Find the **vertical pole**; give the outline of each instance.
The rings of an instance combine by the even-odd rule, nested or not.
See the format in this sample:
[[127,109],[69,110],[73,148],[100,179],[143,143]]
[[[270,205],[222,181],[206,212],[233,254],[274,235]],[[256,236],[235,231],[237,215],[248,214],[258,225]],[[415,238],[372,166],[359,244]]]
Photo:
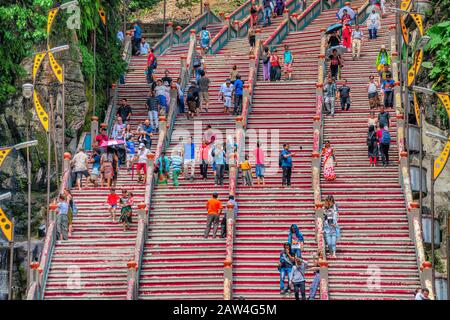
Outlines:
[[12,300],[12,296],[13,278],[13,269],[14,249],[14,234],[15,224],[15,220],[16,219],[12,218],[12,237],[10,243],[9,241],[10,249],[9,268],[9,279],[8,298],[10,300]]
[[163,29],[164,27],[163,32],[165,35],[166,31],[166,6],[167,2],[168,1],[164,0],[163,16],[163,25],[164,23]]
[[50,106],[50,117],[51,119],[49,123],[49,129],[52,135],[54,146],[53,148],[54,152],[55,169],[56,177],[57,189],[59,189],[59,184],[58,163],[58,155],[57,148],[56,127],[55,125],[56,121],[56,109],[55,107],[52,103]]
[[[47,208],[49,208],[50,202],[50,185],[51,165],[51,138],[50,134],[51,122],[51,115],[49,118],[49,126],[47,134],[47,141],[48,145],[47,152]],[[53,96],[51,93],[49,98],[50,102],[51,107],[53,104]],[[47,214],[47,229],[45,230],[48,230],[49,222],[49,214]]]
[[[64,160],[65,146],[65,136],[66,138],[65,131],[66,128],[65,123],[65,65],[63,62],[62,69],[62,144],[61,149],[62,147],[61,154],[61,164],[63,165]],[[62,172],[64,172],[63,169]],[[27,263],[30,264],[30,263],[31,262]]]
[[[419,184],[419,208],[420,208],[419,212],[420,222],[422,218],[423,206],[423,191],[422,193],[423,185],[423,178],[422,174],[423,166],[423,136],[422,138],[423,132],[423,113],[424,111],[421,105],[420,107],[420,118],[419,116],[420,121],[419,130],[420,134],[419,139],[419,177],[420,175]],[[433,244],[434,240],[434,238],[432,242]]]
[[431,200],[430,204],[431,214],[431,250],[432,278],[432,290],[434,294],[435,292],[435,264],[434,260],[435,242],[435,222],[434,218],[435,216],[434,209],[435,211],[434,204],[434,157],[432,154],[430,159],[431,163],[430,165],[431,171],[431,183],[430,190]]
[[93,54],[94,62],[94,70],[93,89],[93,116],[97,115],[96,114],[96,29],[94,29],[94,35],[93,39],[94,45],[93,43],[94,50]]
[[447,241],[446,245],[447,249],[447,264],[446,262],[447,268],[447,300],[450,300],[450,220],[449,211],[447,211]]
[[200,0],[200,14],[203,14],[203,0]]
[[[30,158],[29,149],[27,146],[26,150],[27,160],[27,169],[28,191],[28,208],[27,225],[27,288],[29,288],[31,276],[30,263],[31,265],[31,165]],[[29,141],[29,125],[27,128],[27,141]]]
[[126,33],[126,9],[127,5],[126,0],[124,0],[123,3],[123,33],[125,39]]

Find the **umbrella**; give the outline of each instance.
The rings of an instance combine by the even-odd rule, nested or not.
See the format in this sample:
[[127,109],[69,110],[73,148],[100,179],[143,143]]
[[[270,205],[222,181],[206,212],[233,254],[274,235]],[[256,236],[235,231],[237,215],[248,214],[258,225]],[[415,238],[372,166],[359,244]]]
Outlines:
[[342,45],[337,45],[339,46],[334,46],[329,48],[327,51],[327,56],[331,55],[333,50],[336,49],[337,49],[337,53],[341,55],[346,52],[347,52],[347,48],[346,47]]
[[101,145],[99,146],[102,147],[109,147],[118,145],[122,145],[125,144],[125,141],[121,140],[109,140],[107,141],[103,141]]
[[339,30],[343,27],[342,24],[338,23],[331,25],[327,28],[325,33],[328,34],[330,34],[335,31]]
[[336,14],[339,19],[342,19],[344,9],[345,10],[347,10],[347,12],[352,20],[355,18],[356,14],[354,10],[348,6],[344,6]]

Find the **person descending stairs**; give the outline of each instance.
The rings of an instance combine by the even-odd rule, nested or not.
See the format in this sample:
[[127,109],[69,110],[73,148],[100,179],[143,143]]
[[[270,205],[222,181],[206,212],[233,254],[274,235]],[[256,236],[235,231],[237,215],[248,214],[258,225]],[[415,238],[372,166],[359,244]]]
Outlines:
[[336,106],[336,113],[334,117],[326,116],[324,127],[324,140],[329,140],[333,148],[338,165],[335,167],[336,181],[321,180],[323,198],[331,194],[339,207],[339,223],[342,236],[337,242],[337,258],[329,258],[329,299],[373,300],[400,299],[410,299],[414,291],[420,284],[414,245],[409,236],[408,220],[401,186],[398,179],[398,155],[395,110],[389,109],[391,124],[389,128],[391,137],[390,160],[389,166],[383,167],[381,162],[372,168],[369,162],[366,139],[368,130],[369,108],[367,89],[370,74],[379,79],[375,63],[377,55],[382,45],[389,49],[389,27],[395,25],[395,14],[390,14],[382,19],[377,39],[369,41],[367,29],[363,27],[364,43],[359,60],[353,60],[350,53],[344,53],[345,62],[337,88],[341,86],[346,79],[351,90],[351,105],[349,111],[342,111],[337,101]]
[[[195,169],[195,180],[191,181],[180,175],[180,186],[174,188],[170,179],[168,185],[157,185],[153,194],[148,239],[146,243],[140,280],[139,299],[223,299],[223,263],[225,256],[225,242],[220,237],[220,226],[216,239],[204,239],[203,234],[207,219],[206,203],[211,197],[213,192],[217,192],[219,199],[225,207],[228,199],[228,176],[226,172],[223,186],[215,186],[211,165],[208,169],[208,179],[204,181],[201,177],[197,158]],[[238,38],[231,41],[215,55],[208,54],[204,61],[206,76],[210,79],[209,94],[210,101],[208,113],[203,106],[200,115],[192,120],[186,120],[186,114],[178,114],[167,155],[169,157],[182,148],[190,136],[198,150],[207,127],[209,124],[216,137],[215,143],[225,142],[228,135],[235,137],[235,115],[224,113],[223,102],[218,100],[220,87],[229,77],[234,64],[243,80],[247,81],[249,72],[248,57],[249,48],[247,38]],[[268,37],[283,19],[277,18],[271,26],[262,29],[263,36]]]
[[[276,46],[279,56],[283,55],[284,45],[288,45],[294,57],[292,81],[263,82],[261,63],[251,112],[249,116],[248,132],[256,130],[256,134],[248,134],[247,151],[250,155],[251,163],[255,164],[256,159],[253,151],[258,139],[265,153],[265,187],[254,184],[253,188],[239,185],[237,193],[239,212],[236,224],[236,233],[233,262],[234,284],[233,292],[234,298],[255,299],[294,299],[293,294],[280,294],[280,275],[277,269],[277,265],[284,243],[288,241],[289,230],[292,224],[297,224],[305,239],[302,256],[312,266],[317,247],[315,239],[314,201],[311,187],[311,156],[313,144],[313,118],[316,110],[315,102],[317,75],[317,57],[320,52],[320,29],[334,22],[336,9],[324,11],[308,26],[302,32],[290,32],[282,43]],[[291,187],[282,188],[282,173],[279,164],[279,156],[284,144],[289,144],[289,150],[296,155],[292,157],[293,165]],[[306,296],[309,297],[309,288],[314,277],[313,271],[306,269]]]

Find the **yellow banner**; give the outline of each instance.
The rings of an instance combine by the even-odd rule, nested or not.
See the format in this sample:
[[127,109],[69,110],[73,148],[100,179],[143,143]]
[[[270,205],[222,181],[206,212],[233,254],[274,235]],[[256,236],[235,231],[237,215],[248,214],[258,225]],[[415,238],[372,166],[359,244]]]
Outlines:
[[407,46],[409,43],[409,31],[406,26],[405,21],[406,15],[401,15],[400,18],[400,22],[402,31],[402,35],[405,43]]
[[54,55],[49,51],[48,53],[51,67],[56,77],[61,84],[63,80],[62,77],[62,69],[54,57]]
[[1,208],[0,209],[0,227],[3,233],[7,240],[11,242],[12,240],[12,232],[13,228],[12,223],[8,218]]
[[410,11],[411,7],[411,4],[412,0],[403,0],[400,5],[400,8],[401,10]]
[[420,127],[420,109],[417,98],[416,92],[415,91],[413,96],[414,100],[414,105],[415,113],[417,121],[417,123]]
[[442,103],[446,109],[449,119],[450,117],[450,99],[448,94],[441,93],[437,93],[437,95]]
[[414,80],[418,73],[420,69],[422,63],[423,57],[423,50],[418,50],[420,51],[416,51],[414,55],[414,61],[413,65],[409,68],[408,73],[408,86],[410,86],[413,84]]
[[51,9],[48,14],[47,32],[48,36],[50,33],[52,24],[56,15],[58,12],[59,8],[53,8],[55,9]]
[[36,111],[41,123],[44,128],[45,131],[48,132],[49,124],[49,120],[48,115],[44,109],[41,104],[36,90],[34,90],[34,103]]
[[446,164],[447,163],[450,152],[450,139],[446,144],[445,148],[444,149],[434,163],[434,179],[436,180],[439,176]]
[[35,80],[37,72],[40,66],[46,55],[46,52],[42,53],[39,53],[35,55],[34,63],[33,68],[33,72],[32,77],[33,81]]
[[417,14],[410,14],[415,22],[419,30],[421,36],[423,36],[423,20],[421,15]]
[[10,152],[11,150],[11,148],[6,148],[4,149],[0,149],[0,169],[1,167],[3,162],[6,158]]
[[101,6],[98,10],[98,12],[102,21],[103,24],[106,25],[106,15],[104,10]]

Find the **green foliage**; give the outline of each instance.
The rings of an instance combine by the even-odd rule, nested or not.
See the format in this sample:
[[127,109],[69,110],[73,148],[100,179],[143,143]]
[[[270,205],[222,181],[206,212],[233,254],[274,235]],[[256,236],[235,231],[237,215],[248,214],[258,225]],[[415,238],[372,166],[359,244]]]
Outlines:
[[138,10],[143,9],[148,10],[152,8],[158,3],[162,1],[163,0],[132,0],[129,5],[128,8],[130,11],[134,12]]
[[450,87],[450,21],[446,21],[434,25],[427,30],[427,35],[431,37],[430,41],[425,48],[426,53],[431,56],[431,60],[423,66],[429,70],[428,76],[433,82],[433,90],[449,92]]

